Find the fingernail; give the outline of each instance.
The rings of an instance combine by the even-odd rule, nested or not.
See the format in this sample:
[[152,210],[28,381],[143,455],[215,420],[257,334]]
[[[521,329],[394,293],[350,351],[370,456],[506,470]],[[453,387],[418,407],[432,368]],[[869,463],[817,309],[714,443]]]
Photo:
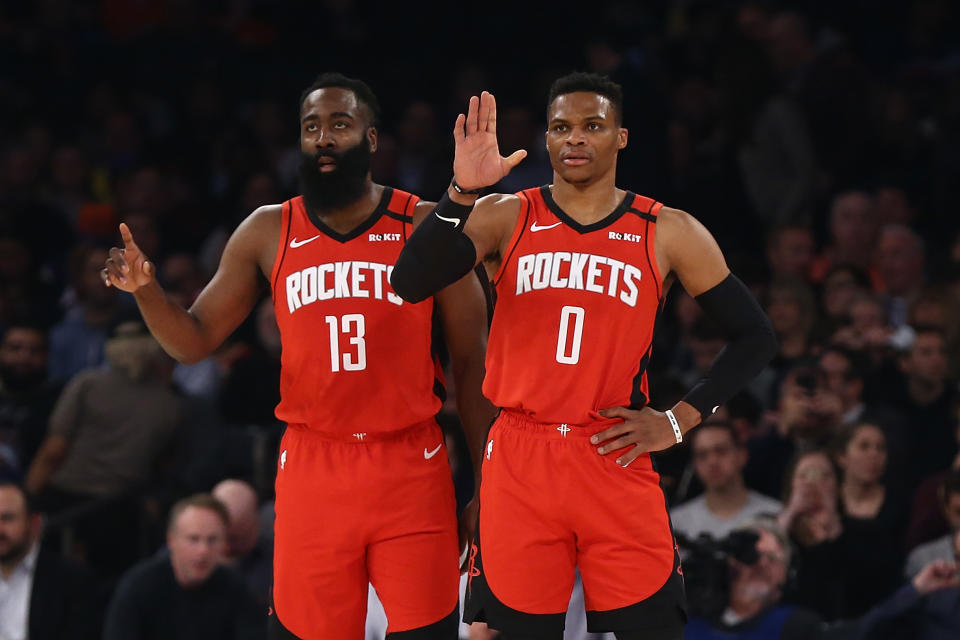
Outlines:
[[598,437],[595,435],[590,438],[590,442],[594,444],[596,444],[598,441]]
[[617,459],[617,461],[616,461],[618,465],[624,466],[621,459]]
[[126,283],[127,281],[126,277],[120,276],[120,278],[119,278],[122,283]]
[[121,270],[125,272],[127,272],[129,271],[129,267],[125,264],[121,266]]
[[606,449],[604,447],[600,447],[599,449],[598,447],[598,453],[602,455],[606,453]]

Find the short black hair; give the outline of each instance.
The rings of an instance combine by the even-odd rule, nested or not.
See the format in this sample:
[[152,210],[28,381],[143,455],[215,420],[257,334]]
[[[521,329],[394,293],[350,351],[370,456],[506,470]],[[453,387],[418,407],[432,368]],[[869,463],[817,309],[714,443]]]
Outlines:
[[372,116],[371,126],[378,126],[380,119],[380,107],[378,99],[370,87],[363,81],[355,78],[351,78],[337,72],[325,72],[317,77],[311,85],[303,91],[300,97],[299,105],[301,110],[306,99],[311,93],[319,89],[331,87],[346,89],[353,92],[359,102],[367,106]]
[[608,99],[615,107],[617,122],[622,122],[623,112],[623,91],[622,87],[605,75],[583,72],[572,72],[555,80],[550,89],[547,104],[547,115],[549,119],[549,108],[559,96],[576,92],[588,92],[598,94]]

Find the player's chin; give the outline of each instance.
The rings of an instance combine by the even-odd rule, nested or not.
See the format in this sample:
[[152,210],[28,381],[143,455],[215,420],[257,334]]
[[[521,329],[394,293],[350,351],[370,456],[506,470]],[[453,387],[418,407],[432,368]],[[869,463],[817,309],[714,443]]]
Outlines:
[[588,184],[595,179],[595,171],[587,166],[573,167],[569,167],[563,166],[562,170],[558,171],[561,178],[566,182],[573,184]]

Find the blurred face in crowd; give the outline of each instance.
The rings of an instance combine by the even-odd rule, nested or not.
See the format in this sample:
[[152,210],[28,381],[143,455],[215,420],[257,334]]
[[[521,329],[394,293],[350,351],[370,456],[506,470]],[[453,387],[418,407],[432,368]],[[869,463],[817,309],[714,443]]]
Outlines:
[[896,296],[908,294],[922,283],[924,264],[924,250],[919,240],[909,229],[902,227],[886,228],[881,232],[877,247],[876,264],[888,292]]
[[230,525],[227,530],[227,547],[226,556],[230,559],[236,559],[244,556],[254,549],[258,541],[260,529],[257,494],[249,484],[239,480],[229,479],[221,482],[213,489],[212,493],[227,509],[230,519]]
[[852,273],[846,270],[839,269],[826,276],[823,282],[823,305],[826,312],[831,318],[842,318],[848,316],[854,297],[863,290]]
[[909,352],[901,361],[901,367],[909,377],[924,384],[932,385],[939,384],[945,380],[947,373],[947,358],[945,342],[943,336],[935,332],[921,332],[916,337],[914,343]]
[[801,303],[790,291],[783,289],[771,289],[767,305],[767,314],[776,333],[781,336],[788,335],[804,330]]
[[747,453],[742,447],[738,447],[729,431],[725,429],[703,425],[696,434],[692,447],[695,472],[708,491],[725,490],[738,482],[747,460]]
[[862,298],[854,301],[850,308],[850,314],[851,324],[854,330],[860,333],[864,333],[872,329],[877,329],[885,327],[887,323],[886,315],[882,306],[878,301],[872,298]]
[[370,169],[371,157],[377,146],[377,131],[372,125],[373,116],[369,109],[361,102],[353,91],[337,87],[328,87],[313,91],[305,99],[301,108],[300,136],[301,150],[300,181],[304,198],[310,208],[319,211],[329,211],[344,207],[357,200],[362,195]]
[[886,468],[887,458],[887,449],[885,436],[881,429],[874,425],[866,424],[858,427],[839,458],[839,462],[847,478],[853,481],[866,484],[880,483]]
[[853,191],[841,194],[834,200],[831,212],[830,225],[830,231],[834,244],[843,256],[847,257],[872,246],[876,233],[876,227],[872,213],[873,203],[869,195],[863,192]]
[[195,587],[206,581],[223,558],[227,542],[226,526],[217,513],[209,509],[189,505],[179,516],[167,535],[167,539],[171,560],[178,583],[185,588]]
[[814,409],[814,390],[815,379],[813,375],[804,373],[799,375],[794,372],[787,376],[781,388],[781,393],[778,407],[779,413],[779,418],[789,435],[804,437],[816,435],[814,432],[818,426]]
[[767,249],[767,258],[772,270],[776,275],[793,277],[803,279],[807,277],[814,254],[814,242],[812,233],[809,229],[797,228],[787,228],[779,231]]
[[811,452],[800,459],[795,467],[792,478],[791,487],[791,492],[808,492],[814,497],[813,501],[817,508],[834,508],[837,498],[837,478],[833,467],[827,455],[822,452]]
[[851,363],[843,353],[836,351],[826,351],[819,357],[818,368],[821,383],[825,388],[839,395],[846,411],[860,402],[863,389],[863,381],[851,374],[852,367]]
[[759,538],[756,545],[759,560],[751,566],[732,560],[733,575],[731,586],[731,599],[740,602],[760,602],[766,605],[775,603],[779,598],[786,580],[788,565],[788,555],[776,536],[767,531],[758,529]]
[[627,145],[627,130],[620,126],[620,117],[614,104],[607,98],[596,93],[583,91],[560,95],[554,99],[548,109],[548,126],[546,134],[546,146],[554,172],[567,183],[578,185],[588,185],[615,170],[619,150]]
[[7,330],[0,342],[0,382],[15,391],[29,389],[42,382],[46,378],[47,348],[47,340],[43,332],[33,328],[14,326]]
[[0,486],[0,566],[13,568],[27,554],[36,537],[39,527],[39,516],[31,517],[28,513],[23,494],[18,488],[11,486]]

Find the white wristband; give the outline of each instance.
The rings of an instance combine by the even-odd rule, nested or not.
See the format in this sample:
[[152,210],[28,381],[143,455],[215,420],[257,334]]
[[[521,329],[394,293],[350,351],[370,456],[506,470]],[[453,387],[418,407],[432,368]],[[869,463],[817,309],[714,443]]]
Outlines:
[[683,439],[683,435],[678,422],[672,410],[665,410],[665,414],[670,422],[674,432],[677,444],[681,443]]

